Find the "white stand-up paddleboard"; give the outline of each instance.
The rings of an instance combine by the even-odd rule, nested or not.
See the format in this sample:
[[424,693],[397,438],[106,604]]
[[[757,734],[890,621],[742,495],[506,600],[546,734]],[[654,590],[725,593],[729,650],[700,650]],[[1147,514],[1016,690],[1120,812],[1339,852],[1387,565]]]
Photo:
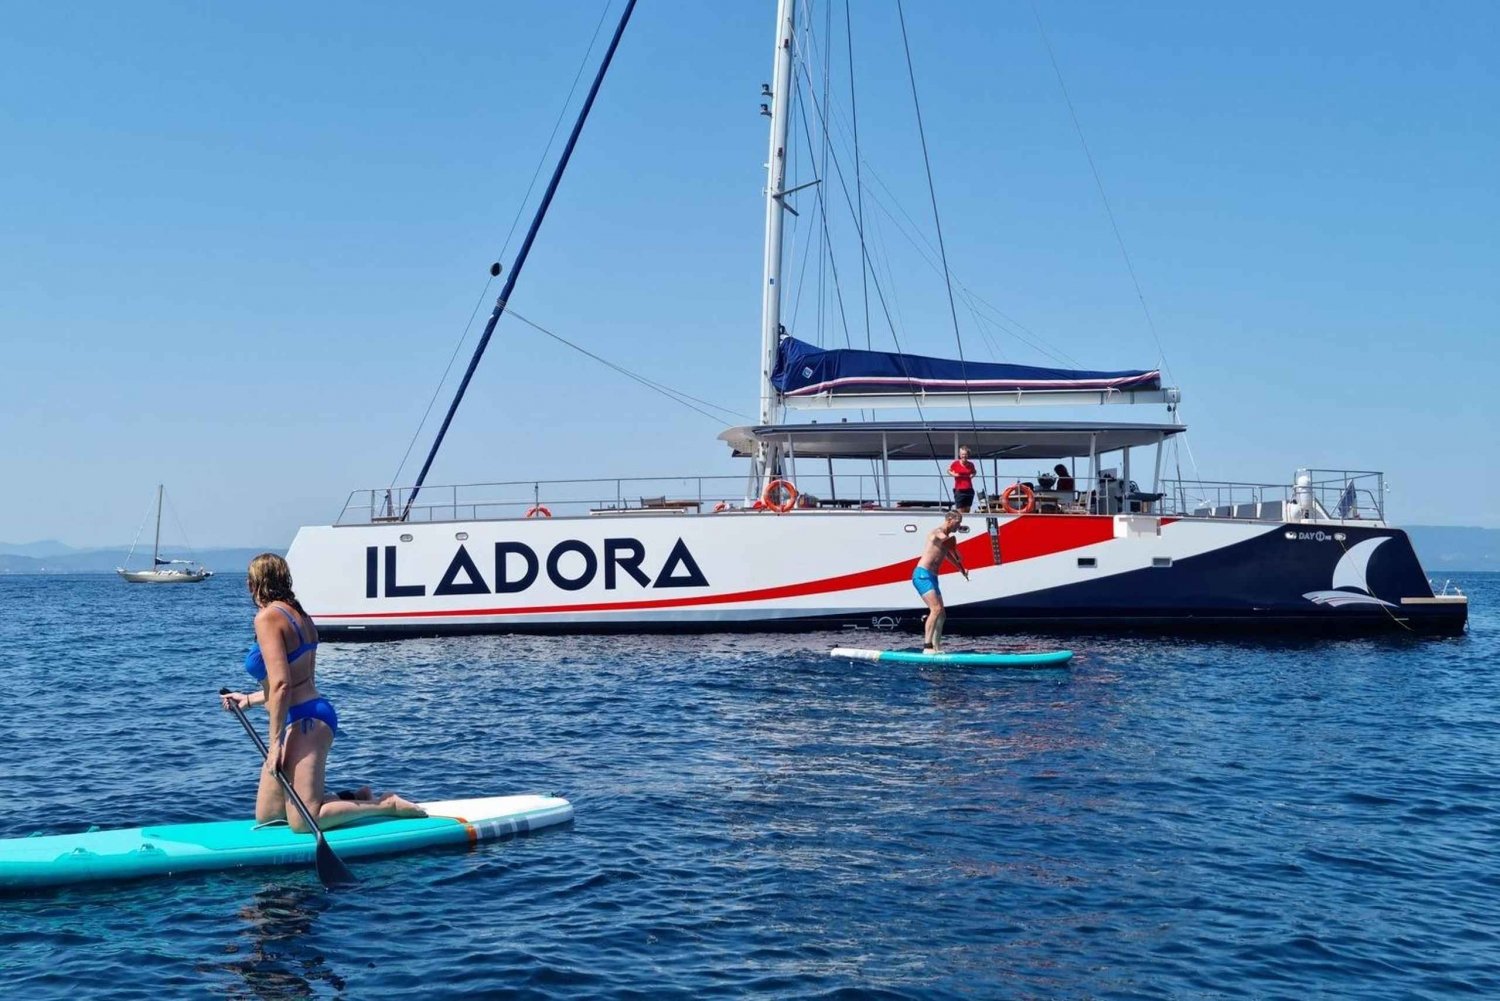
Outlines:
[[[0,892],[24,888],[177,875],[197,871],[312,863],[316,846],[315,835],[295,833],[283,823],[260,827],[250,819],[101,831],[0,840]],[[566,799],[536,795],[515,795],[422,803],[427,818],[369,818],[327,831],[326,840],[341,859],[401,853],[445,845],[472,845],[482,841],[504,839],[572,820],[573,808]]]
[[970,652],[958,653],[926,653],[911,651],[891,651],[849,648],[834,648],[831,652],[832,657],[856,660],[911,664],[1010,667],[1052,667],[1066,664],[1074,656],[1070,650],[999,653]]

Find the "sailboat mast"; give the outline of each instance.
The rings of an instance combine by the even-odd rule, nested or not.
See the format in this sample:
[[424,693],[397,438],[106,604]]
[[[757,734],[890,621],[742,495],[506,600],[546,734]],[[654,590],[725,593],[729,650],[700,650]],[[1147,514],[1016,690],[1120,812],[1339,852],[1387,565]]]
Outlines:
[[761,387],[759,415],[762,425],[774,421],[777,395],[772,380],[777,358],[780,327],[783,216],[790,100],[795,0],[778,0],[773,75],[769,151],[767,165],[766,208],[762,326]]
[[158,490],[156,522],[155,537],[153,545],[153,554],[152,569],[154,570],[158,564],[160,532],[163,495],[163,485],[159,483]]

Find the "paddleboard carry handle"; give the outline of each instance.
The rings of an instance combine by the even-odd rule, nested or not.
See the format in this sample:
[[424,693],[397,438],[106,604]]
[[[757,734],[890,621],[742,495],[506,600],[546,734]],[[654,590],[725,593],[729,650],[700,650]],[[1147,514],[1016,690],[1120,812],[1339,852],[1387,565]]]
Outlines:
[[[318,877],[325,887],[330,889],[356,885],[358,881],[329,845],[323,832],[303,801],[281,769],[273,766],[273,772],[289,802],[293,804],[316,837],[315,866]],[[267,746],[247,718],[244,711],[238,704],[231,701],[229,706],[260,752],[263,760],[270,758]],[[219,694],[223,696],[230,694],[229,688],[221,688]]]

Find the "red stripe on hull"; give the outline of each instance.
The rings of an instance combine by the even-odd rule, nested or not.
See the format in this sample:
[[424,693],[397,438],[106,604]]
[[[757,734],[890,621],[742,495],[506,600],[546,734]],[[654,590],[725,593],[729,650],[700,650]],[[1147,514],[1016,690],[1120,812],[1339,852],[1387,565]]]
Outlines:
[[[564,605],[435,610],[343,613],[314,613],[315,618],[344,619],[422,618],[552,614],[603,611],[631,611],[703,606],[779,599],[853,590],[908,580],[918,562],[913,558],[873,569],[793,584],[717,595]],[[1016,516],[1000,527],[1002,560],[1007,564],[1106,541],[1114,537],[1113,521],[1110,517],[1048,516]],[[969,568],[977,569],[996,565],[987,534],[960,543],[960,554]],[[949,563],[939,573],[957,572]]]
[[[1026,516],[1016,517],[1000,526],[1000,545],[1002,562],[1007,564],[1108,541],[1114,538],[1113,518],[1105,516]],[[994,552],[987,536],[981,535],[960,544],[960,553],[969,567],[976,568],[995,565]]]

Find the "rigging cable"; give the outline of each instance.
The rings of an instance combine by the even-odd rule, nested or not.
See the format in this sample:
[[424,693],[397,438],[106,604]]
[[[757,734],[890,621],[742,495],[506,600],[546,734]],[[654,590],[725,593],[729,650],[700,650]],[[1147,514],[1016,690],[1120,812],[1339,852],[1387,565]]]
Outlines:
[[185,548],[192,548],[186,545],[186,535],[182,527],[180,519],[176,512],[175,507],[163,492],[162,497],[162,503],[170,513],[171,519],[170,523],[176,527],[179,534],[184,540]]
[[[832,247],[827,227],[827,220],[822,201],[823,195],[821,182],[817,193],[822,221],[822,226],[819,237],[818,308],[817,317],[818,347],[824,347],[824,333],[826,296],[825,263],[832,263]],[[823,62],[823,103],[827,105],[829,98],[831,67],[831,57],[824,57]],[[828,146],[831,140],[825,133],[821,146],[821,157],[818,176],[820,180],[827,177]],[[831,21],[833,2],[825,4],[824,39],[831,39]],[[806,114],[803,106],[803,124],[806,131]],[[808,21],[812,21],[810,11]],[[847,341],[847,322],[845,323]]]
[[611,369],[718,423],[723,423],[723,417],[708,412],[692,404],[701,404],[734,418],[754,423],[748,415],[696,397],[664,385],[623,367],[563,337],[520,314],[512,308],[507,311],[507,315],[566,346],[575,350]]
[[[430,448],[404,507],[401,520],[405,521],[423,485],[497,325],[506,308],[579,139],[636,4],[636,0],[626,0],[623,12],[598,67],[591,85],[543,194],[494,308]],[[491,273],[498,274],[498,267]]]
[[[1060,90],[1089,165],[1112,229],[1132,282],[1149,330],[1158,349],[1160,368],[1175,382],[1158,332],[1102,181],[1102,177],[1087,141],[1036,4],[1032,2],[1031,8],[1041,39],[1058,82]],[[1200,475],[1190,444],[1184,441],[1183,446],[1186,450],[1196,475]],[[1180,403],[1172,406],[1171,411],[1174,422],[1180,424]]]
[[126,557],[125,566],[128,569],[130,559],[133,558],[133,554],[145,525],[150,516],[152,508],[156,502],[154,496],[144,514]]
[[[783,324],[790,329],[796,329],[803,294],[807,285],[805,277],[814,246],[814,241],[810,235],[801,241],[801,264],[798,268],[795,283],[796,293],[789,306],[783,301],[783,309],[789,312],[787,323]],[[796,246],[798,236],[801,235],[800,216],[791,209],[785,193],[799,190],[805,186],[799,182],[797,148],[790,143],[788,181],[784,184],[782,204],[786,210],[793,212],[791,257],[795,258],[798,253]],[[790,98],[788,112],[795,121],[799,116],[805,119],[805,111],[801,108],[800,91],[794,88]],[[811,183],[814,188],[821,186],[816,179]]]
[[1033,2],[1032,10],[1042,41],[1057,79],[1059,87],[1101,198],[1105,211],[1131,279],[1149,329],[1158,349],[1158,355],[1163,367],[1167,367],[1165,352],[1159,337],[1136,272],[1102,181],[1102,177],[1087,141],[1054,53],[1037,9]]
[[[998,319],[990,321],[1011,337],[1066,367],[1083,368],[1082,364],[1062,349],[1050,347],[1041,342],[1041,336],[993,305],[955,276],[953,280],[961,295],[995,314]],[[867,163],[865,169],[890,197],[892,203],[911,227],[910,231],[891,211],[879,197],[872,195],[872,201],[896,226],[899,231],[933,270],[940,273],[941,266],[924,252],[918,241],[935,254],[937,250],[871,165]],[[1009,328],[1017,328],[1021,333]]]
[[183,540],[184,547],[190,554],[194,551],[176,508],[163,491],[163,501],[167,506],[172,518],[172,522],[176,526],[179,533]]
[[[821,223],[820,242],[826,253],[826,261],[832,275],[833,289],[847,348],[853,347],[828,222],[827,203],[824,195],[833,131],[825,124],[821,130],[822,138],[821,148],[822,158],[817,195]],[[825,44],[829,45],[822,63],[823,107],[828,107],[832,57],[831,42],[831,20],[832,2],[825,7]],[[862,207],[857,224],[860,230],[864,311],[868,350],[870,339],[868,304],[868,286],[865,268],[865,244],[863,236]],[[818,347],[823,348],[823,274],[824,254],[819,255],[819,282]],[[801,100],[801,86],[796,89],[805,140],[810,151],[814,147],[806,113],[806,101]],[[810,97],[813,83],[804,66],[815,51],[811,43],[812,33],[810,29],[802,60]],[[872,477],[879,491],[880,476],[872,459]],[[859,411],[861,421],[873,418],[873,412],[868,419],[862,407]],[[818,101],[813,97],[813,105],[818,108]],[[852,81],[852,52],[851,48],[851,77]],[[846,0],[846,28],[848,12]],[[823,114],[819,111],[820,123]]]
[[[1065,367],[1082,368],[1083,364],[1060,347],[1050,347],[1042,341],[1041,336],[1001,310],[967,285],[950,271],[948,275],[984,333],[983,325],[987,323],[996,327],[999,331]],[[935,273],[942,274],[942,267],[936,258],[938,251],[872,164],[864,160],[862,169],[884,190],[890,201],[890,206],[872,190],[871,197],[873,203],[896,228],[922,259]],[[986,339],[996,360],[1005,358],[997,343],[986,335]],[[976,312],[980,308],[992,313],[993,317],[983,317]],[[825,137],[833,132],[831,128],[825,131]]]
[[[819,213],[823,238],[827,246],[827,261],[831,274],[834,294],[836,301],[847,347],[852,348],[852,340],[847,319],[847,313],[842,296],[841,285],[832,246],[832,241],[828,226],[827,202],[823,195],[824,183],[819,183],[817,193]],[[801,120],[806,141],[811,145],[812,139],[805,108],[805,102],[798,102],[803,109]],[[824,152],[826,159],[827,149],[825,144]],[[823,260],[820,256],[820,269]],[[827,134],[825,130],[825,143]]]
[[[977,421],[968,380],[966,362],[942,231],[919,100],[916,87],[902,0],[896,0],[909,79],[923,156],[934,222],[942,264],[951,317],[959,354],[960,368],[965,388],[965,396],[972,427],[977,435]],[[981,462],[978,466],[982,484],[984,481]]]
[[856,97],[852,45],[852,26],[849,0],[845,0],[846,43],[849,74],[851,122],[854,149],[855,185],[857,208],[857,228],[860,240],[865,329],[868,350],[872,348],[869,314],[867,267],[868,260],[866,250],[862,187],[860,171],[860,160]]
[[[912,379],[905,362],[899,336],[884,292],[876,275],[874,283],[879,303],[896,347],[896,359],[908,381]],[[924,436],[933,454],[933,461],[945,493],[947,488],[946,474],[938,461],[930,432],[925,429],[926,419],[918,394],[913,392],[913,404],[924,427]],[[826,132],[830,126],[823,109],[812,94],[812,81],[806,65],[807,60],[803,59],[796,62],[802,71],[801,79],[806,82],[811,100],[822,127]],[[854,213],[854,202],[849,192],[848,183],[837,156],[830,151],[831,158],[848,208]]]
[[[556,119],[548,140],[538,160],[526,192],[519,205],[496,261],[502,261],[549,154],[582,75],[588,64],[611,4],[606,2],[584,55]],[[439,380],[389,485],[394,487],[426,422],[482,307],[488,297],[490,289],[497,275],[491,274],[485,283]]]

